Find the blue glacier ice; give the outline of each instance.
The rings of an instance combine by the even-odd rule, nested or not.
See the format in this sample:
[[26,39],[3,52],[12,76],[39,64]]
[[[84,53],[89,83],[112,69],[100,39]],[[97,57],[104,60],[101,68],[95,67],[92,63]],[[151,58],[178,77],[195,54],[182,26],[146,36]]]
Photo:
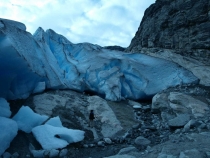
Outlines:
[[43,91],[45,89],[70,89],[82,92],[85,91],[90,91],[102,96],[106,99],[116,101],[127,98],[130,99],[141,99],[150,98],[160,91],[172,86],[191,83],[198,83],[198,79],[189,71],[172,62],[138,53],[127,53],[105,49],[99,46],[88,43],[84,43],[74,44],[69,41],[63,36],[58,34],[52,30],[45,31],[41,28],[37,29],[33,36],[25,30],[25,25],[18,22],[0,19],[0,61],[0,96],[9,99],[26,98],[32,93]]
[[62,123],[59,116],[57,116],[55,117],[50,119],[44,124],[46,124],[57,127],[63,127]]
[[48,119],[48,116],[38,114],[34,112],[33,111],[30,107],[26,106],[22,106],[19,110],[13,117],[12,119],[17,122],[18,128],[18,129],[23,131],[27,133],[30,133],[34,127],[38,126],[40,125]]
[[9,118],[11,115],[10,107],[8,102],[3,98],[0,98],[0,116]]
[[[63,148],[67,146],[68,144],[78,142],[83,140],[84,138],[84,134],[85,132],[80,130],[70,129],[63,127],[58,127],[47,124],[43,125],[37,126],[32,129],[32,132],[36,139],[41,145],[43,149],[47,149],[47,150]],[[58,137],[55,136],[57,135]]]
[[16,122],[11,119],[5,117],[1,117],[0,115],[0,158],[1,156],[7,148],[9,148],[11,142],[17,134],[18,130],[18,126]]

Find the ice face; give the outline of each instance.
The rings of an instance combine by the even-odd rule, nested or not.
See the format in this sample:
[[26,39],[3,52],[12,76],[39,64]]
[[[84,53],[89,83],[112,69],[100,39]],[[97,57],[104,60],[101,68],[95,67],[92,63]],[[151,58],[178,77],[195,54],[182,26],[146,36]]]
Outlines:
[[32,129],[32,132],[36,139],[41,145],[43,149],[47,149],[48,150],[53,149],[57,149],[66,147],[69,143],[78,142],[84,139],[84,131],[78,130],[68,129],[64,127],[57,127],[46,124],[44,125],[38,126]]
[[[25,32],[24,25],[20,23],[12,21],[0,19],[0,22],[4,25],[0,29],[0,61],[1,59],[0,66],[0,96],[9,99],[15,99],[19,98],[20,99],[28,97],[31,93],[39,81],[44,81],[44,78],[36,74],[37,68],[35,62],[41,67],[42,65],[38,59],[37,61],[36,52],[36,44],[31,35]],[[31,67],[29,66],[33,66],[33,70]]]
[[0,115],[0,134],[1,132],[0,137],[0,157],[4,152],[10,145],[10,143],[14,138],[17,135],[18,127],[17,123],[13,120],[8,118],[2,117]]
[[11,115],[10,107],[8,102],[3,98],[0,98],[0,116],[4,117],[8,117],[8,119]]
[[27,133],[30,133],[32,129],[33,128],[37,126],[42,124],[42,123],[48,119],[48,116],[42,115],[41,115],[34,113],[32,109],[31,109],[27,106],[22,106],[17,113],[12,119],[16,121],[18,125],[18,129],[19,129]]
[[198,83],[198,79],[190,72],[174,63],[161,59],[141,54],[139,52],[131,54],[105,49],[97,45],[86,43],[74,44],[70,42],[64,37],[56,33],[52,30],[47,30],[46,32],[41,28],[38,29],[33,36],[25,31],[19,23],[17,28],[12,22],[1,20],[0,30],[5,30],[0,33],[0,49],[1,47],[0,57],[4,62],[0,62],[0,96],[8,99],[25,98],[31,93],[39,91],[43,91],[45,87],[53,89],[69,89],[76,90],[81,92],[86,91],[91,91],[104,97],[109,100],[117,101],[125,98],[132,99],[141,99],[150,98],[157,93],[167,88],[182,84],[193,83]]
[[38,44],[42,45],[46,43],[51,52],[57,60],[59,66],[64,72],[63,81],[68,88],[72,89],[76,89],[80,91],[92,91],[103,96],[109,100],[120,100],[125,98],[134,99],[141,99],[150,98],[158,92],[169,87],[187,83],[198,82],[197,78],[190,72],[172,62],[138,53],[128,54],[121,52],[104,49],[99,46],[87,43],[77,44],[73,44],[64,37],[55,33],[54,31],[48,30],[42,33],[41,37],[38,29],[34,38],[39,42],[41,38],[43,42]]

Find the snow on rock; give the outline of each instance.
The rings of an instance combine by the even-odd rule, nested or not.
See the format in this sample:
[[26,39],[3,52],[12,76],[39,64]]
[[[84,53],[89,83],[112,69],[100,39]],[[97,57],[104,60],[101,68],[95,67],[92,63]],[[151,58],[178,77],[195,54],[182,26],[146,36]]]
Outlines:
[[17,122],[18,126],[18,130],[19,129],[27,133],[30,133],[32,129],[33,128],[37,126],[42,124],[42,123],[48,119],[48,116],[42,115],[41,115],[34,113],[32,109],[31,109],[27,106],[22,106],[17,113],[12,119]]
[[8,117],[8,119],[11,115],[10,107],[8,102],[3,98],[0,98],[0,116],[4,117]]
[[44,125],[38,126],[32,129],[32,132],[36,139],[41,145],[43,149],[48,149],[46,150],[55,149],[63,148],[65,147],[70,143],[78,142],[83,140],[84,138],[84,131],[78,130],[68,129],[64,127],[56,127],[46,124]]
[[10,143],[14,138],[17,135],[18,127],[17,123],[13,120],[8,118],[2,117],[0,115],[0,157],[4,152],[10,145]]
[[1,48],[0,56],[2,60],[0,63],[0,97],[4,97],[7,99],[26,98],[30,93],[35,92],[44,86],[37,83],[46,83],[46,88],[63,89],[69,89],[76,90],[81,92],[86,91],[91,91],[105,97],[106,99],[115,101],[127,98],[130,99],[139,99],[152,98],[152,96],[166,88],[182,84],[194,83],[198,83],[198,79],[189,71],[172,62],[165,60],[141,54],[139,52],[131,54],[105,49],[97,45],[87,43],[73,44],[64,37],[56,33],[52,30],[45,31],[39,27],[33,36],[24,30],[23,26],[17,23],[17,28],[14,24],[14,21],[4,20],[0,20],[4,27],[0,27],[0,32],[3,28],[4,30],[0,35],[0,50]]

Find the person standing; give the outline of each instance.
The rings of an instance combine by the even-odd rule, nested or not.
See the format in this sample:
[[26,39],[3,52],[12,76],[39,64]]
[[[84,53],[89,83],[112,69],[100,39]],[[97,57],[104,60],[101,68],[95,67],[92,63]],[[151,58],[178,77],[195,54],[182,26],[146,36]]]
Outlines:
[[95,114],[94,116],[94,111],[92,110],[90,110],[89,119],[89,125],[92,129],[94,125]]

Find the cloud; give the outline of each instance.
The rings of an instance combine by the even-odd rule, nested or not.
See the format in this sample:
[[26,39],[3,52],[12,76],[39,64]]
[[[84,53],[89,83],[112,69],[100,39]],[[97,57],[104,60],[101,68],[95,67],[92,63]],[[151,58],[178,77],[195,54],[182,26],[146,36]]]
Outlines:
[[134,36],[139,26],[141,20],[143,16],[145,9],[151,4],[155,2],[155,0],[122,0],[114,0],[110,1],[104,0],[53,0],[55,1],[47,0],[38,0],[34,1],[22,0],[1,0],[0,7],[0,12],[1,18],[4,18],[19,21],[25,24],[27,28],[27,30],[33,34],[38,27],[42,27],[44,30],[48,29],[52,29],[56,32],[63,35],[69,39],[72,43],[78,43],[87,42],[103,46],[112,45],[119,45],[125,47],[129,45],[131,40]]

